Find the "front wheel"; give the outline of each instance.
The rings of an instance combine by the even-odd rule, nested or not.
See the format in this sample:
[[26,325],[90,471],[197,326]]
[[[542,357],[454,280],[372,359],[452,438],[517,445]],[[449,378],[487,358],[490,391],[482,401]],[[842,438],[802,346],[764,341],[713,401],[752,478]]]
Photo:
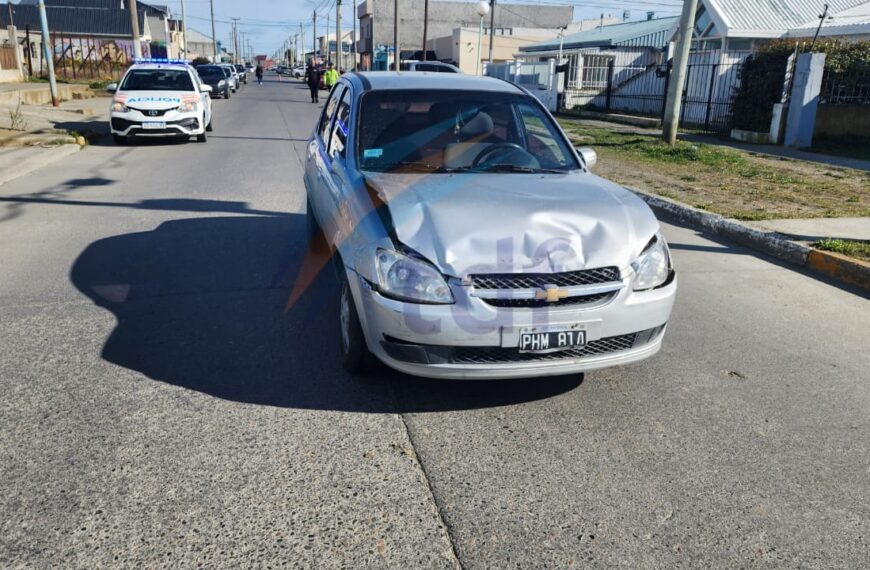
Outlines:
[[127,142],[127,137],[122,135],[114,134],[112,134],[115,145],[125,145]]
[[339,300],[339,316],[340,350],[343,369],[352,374],[366,374],[372,372],[376,367],[377,363],[376,358],[372,355],[367,346],[347,278],[345,268],[340,265],[339,270],[341,277],[341,284]]
[[196,138],[197,142],[202,143],[208,142],[207,141],[207,135],[204,131],[203,133],[196,136]]
[[213,119],[210,118],[210,120],[206,127],[206,131],[211,132],[213,131]]

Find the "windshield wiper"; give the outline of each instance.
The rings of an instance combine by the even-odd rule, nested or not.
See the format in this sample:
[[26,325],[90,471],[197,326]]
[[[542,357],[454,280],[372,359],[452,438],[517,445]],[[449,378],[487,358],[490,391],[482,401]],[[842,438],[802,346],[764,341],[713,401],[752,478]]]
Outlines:
[[567,171],[555,169],[534,168],[510,164],[494,164],[494,165],[483,167],[479,167],[476,171],[485,172],[505,172],[528,173],[564,173]]

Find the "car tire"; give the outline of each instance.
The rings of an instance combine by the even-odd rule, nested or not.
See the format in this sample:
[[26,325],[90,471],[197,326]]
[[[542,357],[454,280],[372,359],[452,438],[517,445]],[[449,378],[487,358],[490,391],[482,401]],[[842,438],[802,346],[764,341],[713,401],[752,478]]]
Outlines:
[[207,142],[207,135],[204,131],[202,134],[196,135],[196,139],[198,143],[203,143]]
[[230,91],[228,90],[227,90],[224,95],[226,99],[230,99],[231,95]]
[[206,129],[204,129],[208,132],[212,132],[213,130],[213,119],[211,116],[209,122],[206,126]]
[[339,343],[342,365],[347,372],[356,375],[366,375],[376,370],[378,363],[377,359],[369,350],[365,339],[347,278],[346,271],[339,259],[336,259],[340,275],[339,302]]
[[116,145],[126,145],[128,140],[126,136],[115,134],[113,134],[113,140]]

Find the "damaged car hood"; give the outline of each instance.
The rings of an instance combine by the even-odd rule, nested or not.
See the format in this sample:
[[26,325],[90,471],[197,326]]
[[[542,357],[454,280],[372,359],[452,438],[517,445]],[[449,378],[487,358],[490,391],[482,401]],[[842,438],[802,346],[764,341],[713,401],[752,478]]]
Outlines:
[[403,244],[423,255],[445,274],[462,278],[475,273],[551,273],[609,266],[625,268],[634,260],[660,226],[648,206],[634,194],[615,184],[588,173],[578,171],[562,174],[489,173],[433,174],[398,174],[366,173],[366,181],[386,204],[396,238]]

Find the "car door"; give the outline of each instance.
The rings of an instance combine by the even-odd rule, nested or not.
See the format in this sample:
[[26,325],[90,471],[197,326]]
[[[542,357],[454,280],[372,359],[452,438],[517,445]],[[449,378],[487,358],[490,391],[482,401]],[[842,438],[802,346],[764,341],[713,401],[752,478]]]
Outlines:
[[[332,122],[341,96],[346,88],[344,82],[339,82],[333,89],[328,98],[316,127],[315,132],[308,146],[305,174],[308,191],[309,201],[314,210],[315,217],[325,231],[334,226],[329,220],[336,214],[333,210],[333,201],[326,195],[329,191],[326,186],[325,177],[329,175],[331,167],[331,160],[327,153],[327,142],[330,135]],[[330,240],[334,235],[328,232],[327,236]]]
[[347,145],[350,126],[350,117],[352,94],[349,85],[339,94],[340,98],[333,118],[331,122],[328,136],[325,140],[326,152],[329,162],[328,169],[323,175],[324,201],[329,201],[328,208],[333,213],[326,228],[334,238],[336,246],[349,237],[353,230],[353,226],[346,194],[349,183],[347,171]]

